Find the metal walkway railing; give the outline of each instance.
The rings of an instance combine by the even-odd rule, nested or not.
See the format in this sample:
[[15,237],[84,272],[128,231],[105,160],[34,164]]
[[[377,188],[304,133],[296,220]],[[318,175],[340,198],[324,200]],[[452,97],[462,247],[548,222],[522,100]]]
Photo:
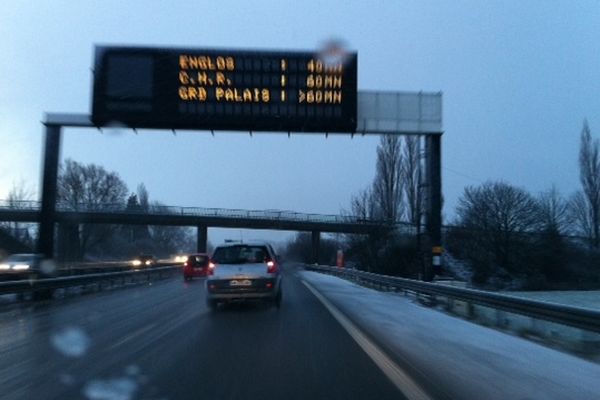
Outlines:
[[[280,221],[309,222],[328,224],[348,224],[389,225],[388,221],[366,219],[355,216],[307,213],[283,210],[253,210],[195,207],[151,205],[146,208],[140,206],[131,207],[121,204],[96,204],[80,203],[76,204],[58,203],[56,207],[57,212],[113,213],[137,215],[158,215],[204,217],[238,218]],[[41,202],[35,201],[14,201],[0,200],[0,210],[21,211],[40,211]],[[404,224],[409,225],[408,223],[400,222],[396,224]]]

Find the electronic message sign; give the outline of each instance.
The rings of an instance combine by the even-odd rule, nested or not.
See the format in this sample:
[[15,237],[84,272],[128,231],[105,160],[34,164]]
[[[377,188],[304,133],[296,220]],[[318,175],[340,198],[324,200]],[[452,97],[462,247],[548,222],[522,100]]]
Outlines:
[[254,51],[207,49],[168,49],[141,47],[110,47],[98,46],[96,50],[95,59],[92,116],[93,123],[99,126],[119,125],[137,128],[306,132],[354,132],[356,128],[357,88],[357,56],[355,52],[331,59],[316,52]]

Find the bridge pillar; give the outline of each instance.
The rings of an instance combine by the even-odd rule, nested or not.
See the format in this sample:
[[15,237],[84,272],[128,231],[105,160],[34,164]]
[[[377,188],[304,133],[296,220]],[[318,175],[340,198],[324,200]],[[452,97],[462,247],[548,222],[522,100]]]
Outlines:
[[311,262],[314,263],[318,264],[319,263],[319,259],[320,237],[320,231],[313,230],[311,234],[312,244],[312,257]]
[[57,249],[56,257],[58,261],[80,261],[81,257],[80,250],[79,225],[75,223],[59,223],[58,226]]
[[207,226],[205,225],[198,225],[197,228],[197,252],[200,253],[206,253],[207,249]]
[[434,275],[441,272],[441,254],[442,250],[441,235],[441,213],[442,203],[441,180],[441,135],[427,135],[425,139],[426,161],[426,238],[424,242],[426,248],[424,249],[425,259],[423,265],[422,277],[424,281],[429,281],[433,280]]
[[45,125],[45,142],[43,172],[42,191],[42,201],[40,215],[39,233],[37,247],[37,252],[43,254],[45,258],[54,258],[54,229],[56,206],[59,159],[61,135],[61,125]]

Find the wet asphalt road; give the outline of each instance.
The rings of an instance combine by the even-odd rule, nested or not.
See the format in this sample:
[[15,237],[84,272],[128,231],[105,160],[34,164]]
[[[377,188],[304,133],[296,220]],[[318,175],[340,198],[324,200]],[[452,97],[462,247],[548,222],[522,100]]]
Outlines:
[[204,302],[204,281],[185,282],[179,277],[142,286],[56,300],[42,304],[0,306],[0,399],[345,399],[403,399],[401,394],[296,276],[292,266],[284,270],[284,295],[281,309],[250,303],[230,306],[211,314]]

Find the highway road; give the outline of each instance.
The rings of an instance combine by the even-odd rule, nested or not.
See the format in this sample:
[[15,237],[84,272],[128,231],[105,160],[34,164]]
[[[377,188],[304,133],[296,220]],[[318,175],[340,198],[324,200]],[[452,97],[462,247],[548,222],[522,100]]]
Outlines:
[[0,309],[0,399],[224,399],[403,399],[402,395],[313,294],[306,289],[290,265],[285,272],[283,305],[280,310],[256,304],[240,304],[211,313],[204,303],[204,283],[201,279],[185,284],[179,277],[142,286],[56,300],[41,304],[8,305]]

